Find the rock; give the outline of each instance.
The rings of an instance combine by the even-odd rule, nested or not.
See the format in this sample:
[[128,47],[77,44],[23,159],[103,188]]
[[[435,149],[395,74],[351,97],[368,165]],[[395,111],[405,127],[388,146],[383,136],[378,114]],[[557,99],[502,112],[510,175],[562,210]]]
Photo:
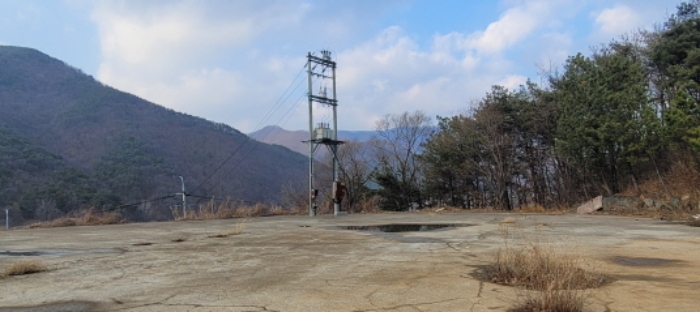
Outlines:
[[681,201],[681,199],[677,197],[675,197],[671,199],[668,204],[672,207],[676,208],[680,205]]
[[650,198],[646,198],[645,197],[644,202],[645,207],[649,208],[654,206],[654,200]]
[[589,214],[597,210],[599,210],[603,208],[603,196],[599,196],[579,206],[576,210],[578,214]]

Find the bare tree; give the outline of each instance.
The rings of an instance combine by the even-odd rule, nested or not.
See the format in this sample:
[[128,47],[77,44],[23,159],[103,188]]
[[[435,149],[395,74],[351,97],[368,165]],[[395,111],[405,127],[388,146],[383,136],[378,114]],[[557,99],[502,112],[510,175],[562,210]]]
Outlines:
[[383,199],[381,204],[384,209],[393,210],[405,210],[414,205],[423,206],[423,202],[420,192],[422,180],[420,161],[418,155],[420,151],[420,145],[432,132],[431,119],[422,111],[416,111],[412,113],[406,112],[399,115],[388,115],[377,122],[376,129],[379,136],[372,143],[378,166],[377,171],[374,175],[376,182],[381,187],[380,194]]

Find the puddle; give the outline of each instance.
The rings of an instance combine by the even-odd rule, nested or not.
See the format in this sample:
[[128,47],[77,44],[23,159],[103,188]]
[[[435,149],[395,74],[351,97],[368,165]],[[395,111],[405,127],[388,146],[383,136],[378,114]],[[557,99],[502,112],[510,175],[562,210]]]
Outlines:
[[472,226],[467,224],[385,224],[383,225],[353,226],[348,226],[342,227],[343,229],[350,230],[368,231],[375,232],[422,232],[435,230],[444,228],[453,227],[461,227]]
[[13,251],[5,250],[7,251],[0,251],[0,258],[13,257],[20,257],[43,256],[50,256],[73,255],[78,254],[101,253],[118,253],[124,251],[120,249],[113,249],[98,249],[78,250],[56,249],[31,250]]
[[677,263],[681,261],[668,259],[658,258],[649,258],[627,257],[615,257],[611,259],[614,262],[621,265],[634,266],[656,266]]

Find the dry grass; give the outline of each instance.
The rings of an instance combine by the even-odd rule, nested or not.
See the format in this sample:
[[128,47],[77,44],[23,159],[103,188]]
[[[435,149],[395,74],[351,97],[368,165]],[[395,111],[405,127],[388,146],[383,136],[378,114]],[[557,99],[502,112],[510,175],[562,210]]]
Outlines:
[[504,219],[499,222],[499,224],[514,224],[518,221],[513,217],[505,217]]
[[500,284],[525,288],[529,290],[522,303],[509,311],[522,312],[528,311],[547,312],[574,312],[583,311],[585,300],[584,289],[599,287],[610,281],[605,275],[581,269],[582,259],[575,255],[558,252],[552,247],[542,246],[535,244],[528,244],[520,247],[506,247],[499,250],[495,255],[493,261],[486,270],[486,277],[491,281]]
[[517,212],[522,213],[528,213],[551,214],[564,214],[573,213],[573,211],[570,207],[566,206],[556,206],[548,208],[537,204],[534,205],[524,206],[518,208]]
[[106,213],[100,212],[94,209],[89,209],[74,217],[65,217],[49,221],[34,223],[29,225],[30,228],[49,228],[58,227],[81,226],[103,225],[124,223],[125,221],[118,212],[110,212]]
[[488,271],[491,282],[507,285],[523,287],[536,290],[564,290],[594,288],[603,285],[607,280],[604,275],[586,271],[580,268],[581,259],[575,256],[556,252],[553,247],[544,247],[534,244],[529,244],[519,248],[507,247],[498,251]]
[[37,273],[49,270],[47,266],[37,261],[31,260],[24,260],[22,261],[16,262],[5,267],[5,275],[10,276],[23,275]]
[[299,209],[287,209],[280,206],[260,203],[248,205],[229,200],[217,204],[214,200],[202,205],[194,211],[189,211],[186,218],[182,218],[180,210],[174,210],[173,215],[176,220],[203,220],[226,219],[281,215],[295,215],[307,213]]
[[237,223],[234,228],[227,231],[223,231],[223,232],[213,235],[212,235],[208,237],[215,238],[221,238],[238,235],[243,233],[245,228],[245,223]]
[[507,310],[510,312],[578,312],[584,311],[585,301],[585,296],[582,291],[572,290],[551,290],[549,291],[529,293],[521,304],[514,308]]

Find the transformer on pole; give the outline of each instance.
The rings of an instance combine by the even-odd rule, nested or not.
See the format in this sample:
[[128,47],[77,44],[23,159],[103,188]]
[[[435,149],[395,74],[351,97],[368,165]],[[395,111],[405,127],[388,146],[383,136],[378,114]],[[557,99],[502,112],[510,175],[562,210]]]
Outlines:
[[[330,51],[323,50],[320,57],[316,56],[309,52],[307,56],[308,94],[309,116],[309,141],[303,141],[309,145],[309,215],[314,217],[317,213],[317,207],[316,200],[318,192],[314,185],[314,154],[319,145],[324,145],[328,147],[333,158],[333,188],[334,216],[340,213],[340,205],[344,195],[344,188],[342,184],[339,180],[338,171],[338,161],[337,154],[338,146],[345,142],[337,140],[337,105],[338,105],[336,89],[336,62],[332,61],[331,55]],[[332,107],[333,115],[333,122],[332,129],[328,123],[320,123],[314,129],[313,118],[313,102]],[[327,87],[321,88],[315,93],[314,90],[314,78],[318,78],[322,81],[332,80],[332,93],[329,98]]]

